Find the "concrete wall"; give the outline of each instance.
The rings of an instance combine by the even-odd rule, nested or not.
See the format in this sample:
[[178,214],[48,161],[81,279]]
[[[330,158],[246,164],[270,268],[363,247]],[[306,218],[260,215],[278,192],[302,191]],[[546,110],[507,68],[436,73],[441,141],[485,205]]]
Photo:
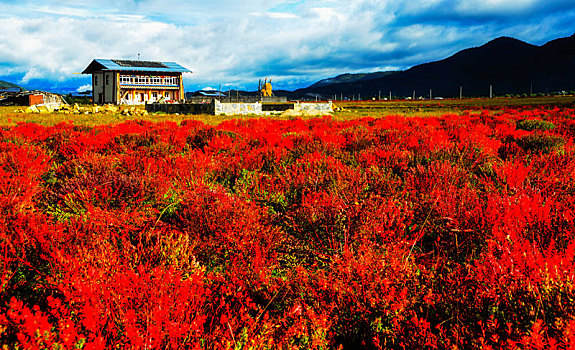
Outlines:
[[262,115],[262,106],[260,102],[250,103],[221,103],[214,99],[214,108],[215,115],[242,115],[255,114]]
[[152,104],[146,104],[145,107],[149,113],[160,112],[171,114],[203,114],[214,115],[214,103],[196,104],[168,104],[154,103]]
[[304,111],[308,113],[320,114],[325,113],[329,113],[333,112],[332,100],[327,102],[328,103],[324,102],[308,103],[296,103],[294,106],[294,112],[297,112]]
[[248,114],[265,115],[276,114],[280,112],[292,115],[325,115],[333,112],[332,101],[324,102],[312,102],[285,104],[294,106],[286,110],[284,104],[278,105],[278,107],[284,107],[277,110],[272,110],[273,105],[266,105],[263,110],[261,102],[251,103],[221,103],[215,100],[215,115],[250,115]]
[[146,104],[146,110],[151,113],[156,112],[162,112],[172,114],[178,113],[181,114],[200,114],[223,115],[294,115],[292,116],[304,115],[309,116],[330,114],[333,110],[331,101],[327,102],[305,103],[300,103],[280,104],[280,108],[289,105],[294,107],[288,109],[282,108],[279,110],[268,110],[270,106],[266,106],[266,110],[262,111],[262,105],[260,102],[250,103],[221,103],[214,99],[211,103],[179,104],[159,104],[161,103]]
[[[112,72],[98,72],[93,74],[92,82],[93,90],[93,99],[94,103],[116,103],[117,97],[117,89],[116,74]],[[102,96],[103,100],[99,97]]]
[[116,103],[116,95],[117,93],[115,77],[116,77],[116,74],[112,72],[106,72],[102,75],[104,75],[103,83],[105,84],[104,91],[105,89],[105,103]]
[[104,90],[103,79],[104,74],[102,73],[95,73],[92,75],[93,97],[93,102],[96,103],[100,103],[105,101],[101,100],[100,99],[100,94],[103,94]]

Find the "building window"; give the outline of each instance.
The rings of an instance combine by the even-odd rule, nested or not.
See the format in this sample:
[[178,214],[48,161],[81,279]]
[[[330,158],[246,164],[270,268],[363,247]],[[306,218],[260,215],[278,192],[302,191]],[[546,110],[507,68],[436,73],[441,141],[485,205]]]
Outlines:
[[120,77],[120,82],[123,84],[131,84],[133,83],[132,78],[131,76],[127,76],[123,75],[121,76]]
[[105,78],[106,83],[104,84],[109,85],[109,75],[106,75]]
[[167,85],[176,85],[178,84],[177,79],[177,77],[165,77],[164,80],[164,84]]
[[[133,76],[121,75],[120,78],[120,83],[123,84],[151,85],[168,85],[177,86],[179,83],[179,78],[177,77],[148,76],[137,75]],[[106,76],[106,84],[108,84],[108,76]]]
[[97,86],[98,84],[98,77],[96,74],[94,77],[94,86]]

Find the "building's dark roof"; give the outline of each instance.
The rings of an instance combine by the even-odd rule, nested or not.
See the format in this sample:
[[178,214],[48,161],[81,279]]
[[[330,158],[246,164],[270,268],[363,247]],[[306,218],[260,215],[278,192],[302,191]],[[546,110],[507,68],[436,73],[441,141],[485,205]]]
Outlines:
[[16,105],[19,106],[30,105],[29,96],[34,95],[43,95],[43,103],[54,102],[65,103],[62,96],[58,94],[43,91],[35,90],[30,91],[7,92],[3,92],[0,98],[0,106],[12,106]]
[[139,61],[130,60],[108,59],[94,59],[86,69],[81,74],[91,74],[98,71],[130,71],[153,72],[187,72],[191,73],[191,71],[174,62]]
[[116,59],[112,60],[111,61],[122,67],[148,68],[169,68],[169,67],[161,62],[145,61],[123,60],[114,60]]
[[222,97],[227,96],[223,93],[218,91],[212,90],[200,90],[193,93],[193,96],[197,96],[214,97]]

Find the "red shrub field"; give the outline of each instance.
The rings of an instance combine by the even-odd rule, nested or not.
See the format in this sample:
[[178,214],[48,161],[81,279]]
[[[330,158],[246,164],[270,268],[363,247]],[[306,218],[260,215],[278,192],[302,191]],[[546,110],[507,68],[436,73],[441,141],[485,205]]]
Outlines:
[[565,107],[516,108],[499,111],[475,111],[425,118],[399,116],[338,121],[329,118],[281,120],[259,119],[225,121],[214,127],[192,120],[181,123],[133,121],[87,128],[64,123],[49,127],[27,122],[0,129],[0,343],[10,348],[87,349],[117,348],[150,349],[329,349],[333,348],[410,349],[430,348],[451,349],[573,349],[575,342],[575,110]]

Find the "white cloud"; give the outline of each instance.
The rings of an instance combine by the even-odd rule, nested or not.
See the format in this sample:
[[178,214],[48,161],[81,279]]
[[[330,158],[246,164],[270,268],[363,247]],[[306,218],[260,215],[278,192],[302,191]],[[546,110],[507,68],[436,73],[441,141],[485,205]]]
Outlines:
[[91,17],[95,14],[88,9],[58,6],[49,5],[42,5],[44,6],[31,7],[31,11],[43,13],[49,15],[65,16],[74,17],[80,17],[87,18]]
[[505,13],[513,13],[525,11],[530,9],[538,2],[534,0],[462,0],[455,7],[458,12],[468,14],[498,13],[504,12]]
[[22,84],[27,84],[31,79],[35,79],[42,78],[43,76],[41,72],[35,68],[31,68],[31,69],[27,71],[23,78],[18,82]]
[[310,12],[314,14],[317,16],[317,20],[321,21],[325,21],[336,20],[341,21],[346,20],[345,15],[346,14],[341,13],[335,9],[334,8],[324,7],[320,7],[316,8],[312,8]]
[[282,19],[297,19],[298,17],[297,15],[289,13],[279,12],[269,12],[265,13],[271,18]]
[[85,84],[87,85],[83,85],[79,87],[76,91],[79,92],[83,92],[87,91],[92,90],[92,85],[90,84]]
[[254,12],[249,14],[251,15],[249,16],[258,17],[266,17],[274,19],[286,19],[290,20],[291,19],[295,19],[299,18],[299,16],[292,13],[282,12],[264,12],[266,13],[258,12]]
[[[195,72],[185,77],[188,83],[200,86],[226,84],[255,87],[259,78],[271,76],[278,87],[304,84],[339,73],[377,70],[381,67],[407,68],[415,64],[442,58],[460,49],[481,44],[499,35],[519,36],[521,40],[531,40],[536,32],[538,40],[548,40],[575,31],[575,27],[556,26],[556,17],[513,20],[508,11],[527,11],[544,3],[533,0],[504,1],[500,0],[423,0],[418,2],[403,0],[366,0],[344,1],[297,0],[291,1],[269,0],[224,0],[216,2],[192,2],[117,0],[103,0],[96,3],[90,0],[61,1],[35,0],[20,0],[16,2],[0,1],[0,27],[7,30],[0,31],[0,76],[19,74],[24,82],[39,78],[46,78],[55,82],[78,81],[78,86],[86,83],[75,72],[80,72],[95,58],[121,58],[134,59],[141,53],[141,59],[175,61]],[[474,16],[474,11],[491,14],[499,14],[508,21],[503,29],[488,18],[484,24],[477,18],[466,24],[466,16]],[[575,18],[575,13],[557,10],[563,23]]]

